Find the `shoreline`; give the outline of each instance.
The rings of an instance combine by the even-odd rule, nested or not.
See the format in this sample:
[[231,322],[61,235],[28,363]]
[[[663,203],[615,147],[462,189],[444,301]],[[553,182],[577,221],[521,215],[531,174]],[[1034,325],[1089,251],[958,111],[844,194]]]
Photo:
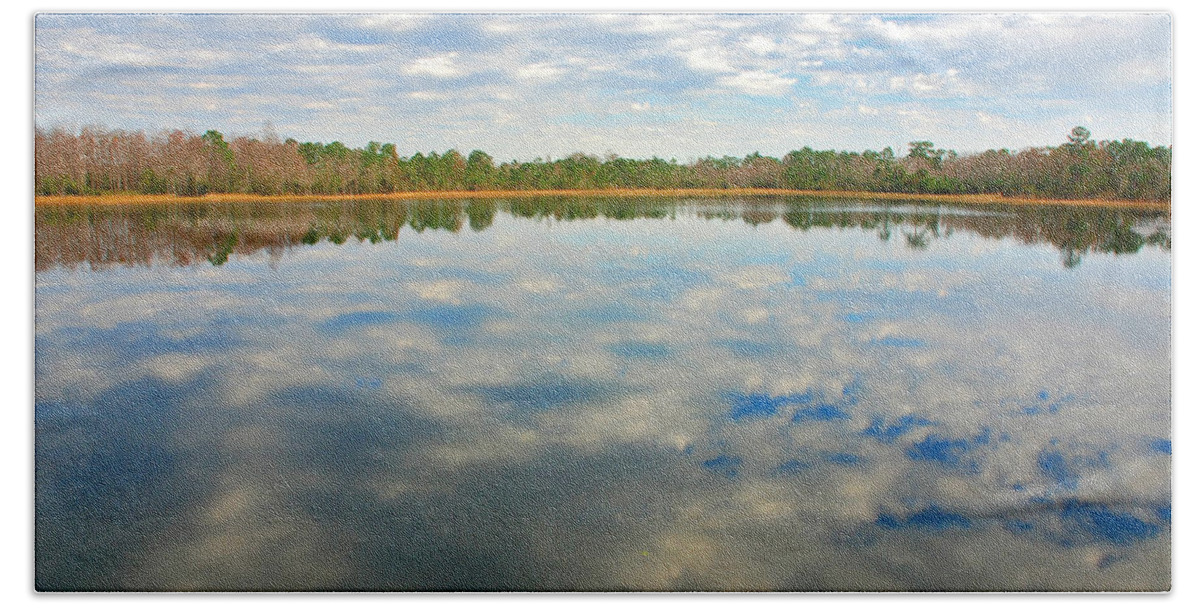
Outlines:
[[396,200],[503,198],[530,198],[572,196],[577,197],[627,197],[631,198],[688,197],[715,198],[741,197],[786,196],[810,198],[846,198],[858,200],[882,200],[949,203],[972,205],[999,204],[1003,205],[1103,207],[1171,211],[1171,202],[1116,199],[1055,199],[1028,197],[1011,197],[989,194],[921,194],[856,191],[773,189],[761,188],[733,188],[727,189],[695,188],[691,189],[599,189],[577,190],[498,190],[401,192],[381,194],[337,195],[262,195],[226,193],[187,197],[165,194],[35,195],[34,206],[53,205],[152,205],[210,203],[331,202],[354,200]]

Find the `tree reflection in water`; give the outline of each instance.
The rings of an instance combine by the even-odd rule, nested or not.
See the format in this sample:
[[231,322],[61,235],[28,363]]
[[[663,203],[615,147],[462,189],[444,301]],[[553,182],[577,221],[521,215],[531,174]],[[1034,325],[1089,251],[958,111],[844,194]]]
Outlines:
[[35,269],[84,265],[94,268],[113,266],[188,265],[203,261],[220,267],[232,254],[247,255],[265,250],[274,256],[292,247],[327,241],[339,245],[351,240],[374,243],[396,240],[405,226],[418,233],[428,230],[459,232],[466,226],[477,233],[490,228],[499,211],[517,219],[567,221],[602,218],[611,220],[666,219],[685,212],[709,220],[740,219],[755,227],[781,220],[799,232],[821,229],[857,229],[877,232],[881,241],[889,242],[895,230],[903,230],[907,247],[919,251],[961,229],[993,239],[1014,239],[1025,244],[1050,244],[1061,251],[1064,268],[1075,268],[1090,253],[1130,254],[1149,246],[1170,250],[1170,214],[1151,211],[1075,207],[1045,207],[884,205],[779,198],[752,202],[607,198],[549,198],[410,201],[362,200],[314,204],[301,202],[107,206],[44,206],[35,211]]

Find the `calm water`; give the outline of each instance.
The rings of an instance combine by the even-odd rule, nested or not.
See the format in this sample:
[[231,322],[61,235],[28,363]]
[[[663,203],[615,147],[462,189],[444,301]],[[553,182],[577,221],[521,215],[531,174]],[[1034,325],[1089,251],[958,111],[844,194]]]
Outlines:
[[555,200],[517,201],[39,208],[36,212],[36,578],[41,589],[1166,589],[1171,581],[1170,216],[1126,211],[894,205],[781,199],[754,202]]

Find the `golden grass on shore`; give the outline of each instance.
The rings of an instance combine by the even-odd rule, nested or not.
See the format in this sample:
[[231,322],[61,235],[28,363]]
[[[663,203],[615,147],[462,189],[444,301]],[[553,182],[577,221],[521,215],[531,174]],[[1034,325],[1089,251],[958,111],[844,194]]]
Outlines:
[[353,200],[390,200],[488,198],[520,198],[566,196],[591,197],[688,197],[713,198],[779,196],[833,198],[864,200],[889,200],[983,205],[990,204],[1054,206],[1078,206],[1141,209],[1170,211],[1170,201],[1152,201],[1109,199],[1056,199],[977,194],[948,195],[944,194],[918,194],[853,191],[770,189],[762,188],[739,188],[723,189],[697,188],[693,189],[616,189],[499,191],[495,190],[403,192],[383,194],[343,195],[288,195],[212,194],[192,197],[127,193],[95,195],[35,195],[35,205],[53,205],[110,204],[114,205],[155,204],[258,202],[315,202]]

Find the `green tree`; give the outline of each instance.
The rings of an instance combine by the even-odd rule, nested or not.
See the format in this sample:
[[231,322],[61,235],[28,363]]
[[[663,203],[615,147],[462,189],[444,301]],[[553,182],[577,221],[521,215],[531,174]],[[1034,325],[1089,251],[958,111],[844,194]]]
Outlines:
[[1087,128],[1080,126],[1076,126],[1071,131],[1069,135],[1069,145],[1075,148],[1081,148],[1087,143],[1091,136],[1090,132]]
[[207,182],[210,188],[215,188],[221,192],[234,192],[237,169],[233,152],[221,133],[215,130],[208,130],[200,137],[207,152]]
[[916,141],[912,142],[909,142],[910,150],[907,158],[922,159],[929,160],[933,151],[934,142],[928,141]]

